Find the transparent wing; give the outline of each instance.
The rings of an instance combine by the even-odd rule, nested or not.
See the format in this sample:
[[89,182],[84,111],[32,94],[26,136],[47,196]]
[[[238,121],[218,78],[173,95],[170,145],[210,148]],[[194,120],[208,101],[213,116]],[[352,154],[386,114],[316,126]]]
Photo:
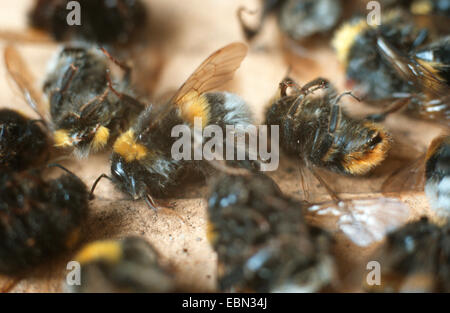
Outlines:
[[232,79],[235,71],[237,70],[245,57],[248,49],[244,43],[232,43],[218,50],[208,57],[191,75],[175,94],[172,100],[176,105],[183,105],[186,100],[190,100],[185,98],[189,93],[193,92],[198,96],[206,92],[216,89]]
[[20,54],[14,46],[8,44],[4,51],[4,58],[6,67],[8,72],[20,90],[25,100],[38,115],[48,124],[48,108],[42,100],[42,94],[37,90],[33,86],[35,80],[28,67]]
[[446,82],[436,74],[436,70],[428,63],[419,61],[415,58],[396,50],[388,41],[381,37],[377,41],[377,47],[384,59],[396,69],[399,75],[403,77],[406,81],[410,82],[422,90],[427,91],[438,97],[444,97],[448,96],[449,88]]
[[157,116],[151,120],[153,121],[148,127],[149,130],[156,125],[158,120],[160,120],[172,110],[174,105],[180,107],[182,112],[188,104],[194,102],[204,93],[215,89],[221,86],[228,81],[232,79],[234,72],[239,68],[240,64],[245,57],[248,49],[246,45],[242,43],[231,43],[215,52],[206,59],[194,72],[178,90],[172,98],[165,105],[164,109],[160,110]]
[[312,215],[313,219],[317,220],[319,216],[326,216],[338,219],[336,223],[337,230],[343,233],[353,242],[357,245],[364,247],[383,239],[387,233],[405,224],[409,216],[409,207],[399,199],[380,197],[378,198],[348,200],[342,201],[338,204],[331,202],[311,206],[308,210],[308,215]]

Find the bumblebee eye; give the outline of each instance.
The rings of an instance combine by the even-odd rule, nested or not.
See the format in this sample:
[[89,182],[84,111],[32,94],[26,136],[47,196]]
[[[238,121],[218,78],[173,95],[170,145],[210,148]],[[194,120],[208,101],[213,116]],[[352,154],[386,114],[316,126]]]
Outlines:
[[382,141],[382,138],[378,132],[375,137],[374,135],[369,141],[368,144],[370,148],[371,149],[375,148],[377,145],[378,144]]

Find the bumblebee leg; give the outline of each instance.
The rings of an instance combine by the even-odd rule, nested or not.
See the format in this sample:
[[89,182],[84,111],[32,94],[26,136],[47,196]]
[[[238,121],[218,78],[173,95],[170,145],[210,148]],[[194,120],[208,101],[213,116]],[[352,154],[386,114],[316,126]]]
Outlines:
[[313,80],[304,85],[301,89],[306,94],[312,93],[317,90],[319,89],[323,89],[328,88],[331,86],[328,80],[323,78],[319,78]]
[[89,194],[89,200],[90,200],[94,199],[94,191],[97,185],[102,178],[108,178],[106,179],[111,180],[111,178],[105,174],[101,174],[95,181],[93,185]]
[[395,101],[384,111],[380,113],[371,114],[365,117],[366,120],[369,120],[375,122],[383,122],[389,114],[394,113],[402,109],[407,105],[410,103],[411,99],[410,97],[406,98],[402,98]]
[[331,109],[328,128],[329,133],[333,134],[335,131],[335,130],[339,128],[341,120],[342,113],[341,110],[341,106],[337,104],[333,104]]
[[124,72],[124,79],[127,83],[130,79],[131,73],[131,67],[123,62],[113,57],[105,48],[101,47],[100,46],[100,50],[115,64],[121,68]]

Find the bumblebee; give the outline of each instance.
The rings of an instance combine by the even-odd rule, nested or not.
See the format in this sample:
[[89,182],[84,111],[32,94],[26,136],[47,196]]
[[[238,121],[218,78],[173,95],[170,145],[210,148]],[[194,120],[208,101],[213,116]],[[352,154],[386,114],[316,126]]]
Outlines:
[[159,256],[155,249],[142,238],[134,237],[127,237],[120,240],[106,240],[98,241],[88,244],[81,249],[75,257],[75,261],[79,262],[81,266],[81,281],[79,285],[65,285],[65,289],[69,292],[152,292],[161,293],[174,291],[174,276],[159,263]]
[[449,102],[448,60],[449,42],[448,38],[443,38],[427,43],[432,36],[427,35],[427,31],[416,26],[407,14],[400,11],[392,11],[385,14],[381,26],[370,26],[364,18],[355,19],[343,25],[336,33],[333,40],[333,44],[339,60],[344,66],[350,84],[356,84],[357,92],[364,97],[370,103],[386,103],[403,101],[409,112],[420,117],[438,121],[448,125],[448,120],[450,115]]
[[327,233],[318,228],[308,226],[303,217],[301,203],[283,195],[273,180],[263,174],[258,173],[250,175],[221,175],[213,185],[208,197],[208,214],[207,237],[218,256],[218,270],[219,286],[221,291],[254,292],[312,292],[322,290],[330,285],[335,274],[334,260],[330,253],[332,241]]
[[375,253],[373,258],[379,262],[381,267],[381,286],[365,286],[369,291],[396,292],[450,292],[450,225],[448,222],[441,227],[428,221],[425,217],[420,220],[410,223],[395,231],[389,234],[385,242],[379,250]]
[[[90,151],[99,151],[117,136],[119,132],[127,128],[133,119],[137,117],[144,106],[130,95],[124,93],[128,88],[128,70],[125,65],[114,59],[105,51],[94,48],[65,46],[50,63],[47,78],[44,84],[44,91],[49,100],[49,109],[42,103],[40,93],[33,89],[25,63],[19,54],[13,46],[8,46],[5,51],[5,58],[11,75],[24,92],[31,97],[36,109],[42,117],[53,130],[53,139],[56,147],[65,148],[73,148],[76,155],[81,158],[87,156]],[[108,61],[110,58],[123,67],[126,72],[123,78],[113,80],[110,76]],[[46,117],[49,111],[51,117],[50,122]]]
[[46,180],[42,179],[42,170],[30,170],[20,172],[0,171],[0,273],[12,275],[24,272],[43,262],[52,256],[73,247],[78,242],[81,226],[87,215],[88,209],[88,191],[84,183],[77,177],[71,173],[65,174],[56,179]]
[[329,32],[336,26],[340,19],[342,10],[340,0],[264,0],[263,6],[258,25],[256,28],[249,26],[245,21],[242,13],[247,10],[241,7],[238,12],[238,16],[245,36],[247,40],[251,40],[259,33],[263,26],[265,20],[267,16],[274,12],[278,13],[278,22],[281,30],[294,40],[301,40],[316,34],[321,34]]
[[380,2],[383,8],[401,7],[408,9],[412,14],[421,15],[440,15],[450,17],[450,0],[384,0]]
[[139,0],[119,0],[115,1],[101,0],[78,0],[80,7],[80,21],[81,25],[69,25],[67,21],[69,12],[68,4],[69,0],[36,0],[34,6],[29,13],[29,23],[33,28],[44,31],[49,34],[57,41],[68,40],[67,39],[88,41],[100,43],[126,43],[130,41],[136,33],[146,25],[147,21],[147,17],[145,5]]
[[0,109],[0,171],[9,170],[19,171],[44,162],[47,155],[47,150],[50,144],[46,132],[39,126],[39,120],[32,120],[18,112],[14,110],[6,109]]
[[[246,54],[247,48],[243,43],[232,43],[216,51],[201,64],[176,93],[168,103],[161,107],[148,106],[140,115],[136,121],[127,131],[122,133],[114,143],[111,159],[111,179],[118,188],[128,194],[134,199],[145,199],[148,203],[152,203],[152,196],[159,197],[164,196],[179,186],[181,177],[190,169],[197,168],[198,163],[190,160],[177,160],[171,156],[171,148],[177,138],[171,136],[171,132],[174,126],[183,125],[194,128],[194,119],[201,119],[201,128],[210,125],[217,125],[224,129],[227,125],[240,126],[244,128],[251,123],[251,114],[246,102],[236,95],[226,92],[210,92],[230,80]],[[195,138],[197,133],[194,129],[194,143],[199,142]]]
[[[391,136],[380,125],[368,120],[363,120],[350,117],[341,107],[339,103],[341,98],[346,95],[352,95],[348,92],[337,96],[335,89],[326,79],[320,78],[312,81],[301,87],[296,84],[291,78],[285,78],[280,84],[280,95],[269,107],[266,112],[266,124],[271,125],[280,125],[280,146],[288,153],[301,158],[308,168],[321,167],[341,174],[354,175],[364,175],[383,161],[386,157],[391,145]],[[316,95],[314,91],[320,89],[324,92]],[[292,89],[292,94],[287,93],[287,89]]]

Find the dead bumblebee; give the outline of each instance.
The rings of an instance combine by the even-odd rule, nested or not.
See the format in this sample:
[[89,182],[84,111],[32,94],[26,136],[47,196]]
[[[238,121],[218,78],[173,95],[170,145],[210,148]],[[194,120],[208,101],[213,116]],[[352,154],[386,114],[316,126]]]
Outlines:
[[88,244],[81,249],[74,259],[81,264],[81,280],[80,285],[70,286],[66,285],[66,290],[70,292],[150,292],[162,293],[174,291],[174,279],[170,272],[163,268],[159,261],[159,255],[152,246],[143,239],[136,237],[127,237],[120,240],[108,240],[98,241]]
[[[271,125],[280,125],[280,146],[288,153],[301,158],[309,168],[313,169],[313,166],[321,167],[338,173],[352,175],[364,175],[383,161],[386,157],[391,144],[390,135],[379,125],[371,121],[352,118],[342,109],[339,103],[342,96],[352,93],[344,93],[338,96],[333,88],[327,80],[319,78],[300,87],[291,78],[285,78],[280,84],[280,97],[273,102],[266,112],[266,124]],[[314,90],[322,89],[322,94],[315,95]],[[292,94],[287,94],[288,88],[292,89]]]
[[102,0],[78,0],[80,10],[79,14],[80,18],[80,25],[69,25],[67,19],[72,7],[68,7],[69,0],[36,0],[33,8],[29,13],[29,23],[33,28],[45,31],[51,35],[55,40],[59,41],[71,39],[95,42],[100,43],[127,43],[147,23],[147,15],[145,5],[139,0],[118,0],[114,1]]
[[331,239],[323,230],[306,225],[302,213],[302,204],[283,195],[273,180],[262,174],[253,175],[224,175],[216,181],[208,197],[208,213],[207,236],[218,256],[218,270],[219,286],[222,291],[255,292],[310,292],[319,291],[330,285],[335,274],[333,258],[330,254]]
[[[77,156],[82,157],[88,155],[91,150],[95,152],[105,147],[109,141],[114,139],[119,132],[127,128],[131,122],[139,113],[143,109],[143,105],[131,96],[122,92],[128,89],[128,76],[126,71],[124,78],[111,79],[108,60],[118,61],[109,56],[107,52],[94,48],[65,46],[50,64],[44,87],[44,91],[49,100],[49,108],[42,102],[40,93],[33,89],[25,63],[14,47],[8,46],[5,51],[5,59],[8,65],[9,72],[17,83],[33,102],[37,110],[53,131],[54,144],[58,147],[65,148],[73,148]],[[51,118],[49,122],[47,117],[49,110]]]
[[386,241],[380,249],[374,254],[374,258],[381,264],[381,286],[366,286],[368,290],[372,291],[393,292],[450,292],[450,225],[448,222],[441,227],[429,222],[425,217],[420,220],[410,223],[399,229],[389,234]]
[[349,83],[356,85],[357,92],[365,97],[368,102],[384,102],[403,101],[409,112],[424,118],[440,121],[447,125],[450,117],[449,98],[449,64],[448,56],[450,48],[448,37],[438,39],[431,43],[425,44],[428,39],[427,31],[416,26],[407,14],[397,11],[393,11],[384,15],[381,26],[370,26],[364,18],[355,19],[345,24],[337,31],[333,40],[333,45],[340,61],[344,65]]
[[0,109],[0,170],[12,170],[16,171],[23,170],[32,166],[39,164],[44,161],[49,145],[49,141],[46,132],[39,126],[39,120],[32,120],[28,118],[16,111],[8,109]]
[[185,125],[194,130],[194,120],[199,118],[202,128],[208,125],[217,125],[224,129],[226,125],[241,126],[245,128],[251,121],[251,115],[247,104],[239,96],[226,92],[210,92],[230,80],[246,54],[247,48],[243,43],[232,43],[220,49],[207,58],[186,81],[169,102],[162,106],[157,107],[149,106],[140,115],[136,121],[127,131],[122,133],[114,143],[111,159],[111,179],[117,187],[135,199],[145,199],[148,203],[152,203],[152,196],[160,197],[166,195],[180,185],[180,180],[188,168],[194,168],[195,162],[183,159],[178,160],[173,157],[171,149],[177,138],[171,136],[173,128],[178,125]]
[[88,207],[88,191],[84,183],[77,177],[71,173],[63,175],[56,179],[44,180],[41,171],[34,170],[20,172],[0,171],[0,272],[6,274],[17,274],[29,270],[56,254],[71,248],[77,243],[81,225],[87,215]]
[[407,9],[413,14],[420,15],[441,15],[445,16],[450,17],[450,0],[384,0],[380,1],[383,8],[388,8],[399,7]]
[[268,15],[274,12],[278,15],[278,22],[281,30],[294,40],[301,40],[313,35],[327,33],[336,26],[340,19],[342,10],[340,0],[264,0],[262,6],[263,6],[258,25],[254,27],[249,26],[245,21],[242,14],[247,9],[241,8],[238,12],[238,16],[245,35],[248,41],[253,39],[261,30]]

